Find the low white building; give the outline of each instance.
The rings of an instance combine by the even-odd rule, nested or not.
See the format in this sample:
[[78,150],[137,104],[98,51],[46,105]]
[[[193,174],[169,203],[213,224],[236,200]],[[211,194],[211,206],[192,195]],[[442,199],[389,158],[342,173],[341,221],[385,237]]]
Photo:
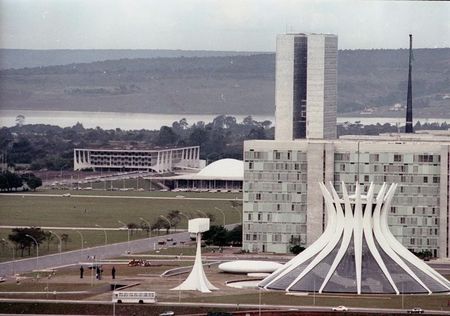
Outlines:
[[74,149],[74,170],[92,169],[95,170],[106,170],[111,171],[116,170],[129,171],[133,170],[152,171],[159,173],[173,172],[176,169],[199,169],[202,167],[200,159],[200,146],[192,146],[190,147],[170,148],[149,150],[133,149]]
[[227,158],[216,161],[210,164],[197,173],[192,173],[163,178],[165,179],[165,184],[172,188],[172,190],[179,191],[229,191],[236,192],[242,190],[242,186],[244,171],[244,166],[243,161],[234,159]]

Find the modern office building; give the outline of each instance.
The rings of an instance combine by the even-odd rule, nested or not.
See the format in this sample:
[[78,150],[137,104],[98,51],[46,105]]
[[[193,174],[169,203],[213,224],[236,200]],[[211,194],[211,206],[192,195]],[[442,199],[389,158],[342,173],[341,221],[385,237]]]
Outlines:
[[132,170],[153,171],[157,173],[162,173],[171,172],[175,169],[199,169],[203,166],[200,159],[200,146],[192,146],[190,147],[164,149],[146,150],[137,149],[133,150],[119,149],[74,149],[74,170],[79,170],[91,168],[94,170],[124,170],[128,171]]
[[287,140],[307,138],[312,139],[336,139],[336,129],[327,127],[336,125],[336,107],[337,97],[336,93],[337,67],[337,36],[329,34],[284,34],[277,37],[275,102],[276,108],[276,122],[283,122],[283,124],[275,124],[275,139],[280,140]]
[[[327,220],[324,211],[324,203],[318,182],[332,183],[341,195],[341,180],[349,184],[361,183],[366,191],[372,181],[377,191],[383,183],[398,183],[397,193],[393,200],[389,216],[389,226],[394,235],[405,247],[416,252],[429,251],[436,257],[449,257],[449,252],[449,175],[450,133],[396,134],[373,136],[352,136],[333,139],[336,132],[336,107],[327,105],[332,98],[335,105],[335,94],[327,94],[325,90],[336,91],[336,79],[328,81],[325,75],[318,75],[311,86],[323,92],[316,94],[306,88],[306,121],[298,120],[294,113],[298,103],[290,101],[295,89],[296,80],[304,81],[301,76],[281,75],[283,68],[285,73],[294,72],[297,64],[281,56],[292,54],[292,46],[297,43],[323,42],[337,42],[335,35],[318,35],[290,34],[279,36],[277,41],[276,124],[275,140],[253,140],[244,142],[243,225],[243,249],[253,252],[266,252],[287,253],[292,245],[298,242],[304,246],[310,245],[322,234]],[[320,73],[336,73],[336,58],[327,61],[327,45],[322,49],[313,49],[313,45],[307,49],[306,65],[310,59],[329,66],[320,68]],[[307,66],[306,77],[312,77]],[[294,132],[305,128],[304,134]],[[355,190],[354,185],[350,185],[348,190]]]

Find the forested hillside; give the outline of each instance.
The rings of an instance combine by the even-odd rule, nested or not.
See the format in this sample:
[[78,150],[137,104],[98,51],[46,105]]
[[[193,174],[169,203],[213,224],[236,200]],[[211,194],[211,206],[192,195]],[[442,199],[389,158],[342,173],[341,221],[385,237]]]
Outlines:
[[[101,111],[190,114],[272,114],[274,110],[274,83],[275,61],[274,54],[257,54],[246,56],[154,58],[125,59],[69,65],[5,70],[0,71],[0,109]],[[388,110],[396,103],[405,104],[408,60],[408,50],[346,50],[339,52],[338,75],[338,112],[342,115],[355,115],[368,108],[372,108],[373,116],[386,116],[403,115],[403,111],[393,112]],[[416,116],[429,117],[450,117],[450,49],[416,49],[413,76],[414,111]]]

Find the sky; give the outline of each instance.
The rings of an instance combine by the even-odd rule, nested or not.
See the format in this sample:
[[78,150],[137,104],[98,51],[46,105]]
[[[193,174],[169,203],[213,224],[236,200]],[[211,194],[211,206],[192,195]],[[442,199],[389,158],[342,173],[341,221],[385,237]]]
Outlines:
[[339,49],[406,48],[409,44],[409,33],[414,34],[414,48],[450,47],[450,2],[428,1],[299,0],[89,0],[0,0],[0,48],[43,49],[163,49],[249,51],[275,51],[275,35],[288,32],[323,33],[333,33],[339,35]]

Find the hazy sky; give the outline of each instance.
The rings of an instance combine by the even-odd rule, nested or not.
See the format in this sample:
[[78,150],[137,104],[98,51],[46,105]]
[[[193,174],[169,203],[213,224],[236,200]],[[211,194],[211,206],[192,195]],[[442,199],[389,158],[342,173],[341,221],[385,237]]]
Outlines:
[[404,1],[355,1],[337,0],[333,1],[285,0],[0,0],[0,48],[48,49],[104,49],[165,49],[263,51],[275,51],[275,34],[291,31],[297,32],[336,33],[339,37],[339,48],[344,49],[369,48],[396,48],[408,46],[408,33],[414,33],[414,47],[450,47],[450,2]]

